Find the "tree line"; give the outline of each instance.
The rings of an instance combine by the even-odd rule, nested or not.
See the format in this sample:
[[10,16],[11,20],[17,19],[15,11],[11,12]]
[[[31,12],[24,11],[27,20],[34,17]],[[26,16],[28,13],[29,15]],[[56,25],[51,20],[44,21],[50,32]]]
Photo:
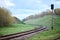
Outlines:
[[[50,9],[49,11],[45,11],[38,14],[32,15],[29,16],[23,19],[23,21],[28,21],[26,20],[34,19],[46,16],[47,15],[52,15],[52,11]],[[53,10],[54,12],[53,16],[54,15],[60,15],[60,8],[57,8]]]
[[20,23],[20,20],[16,17],[11,16],[11,12],[7,9],[3,7],[0,7],[0,27],[8,26],[15,23]]

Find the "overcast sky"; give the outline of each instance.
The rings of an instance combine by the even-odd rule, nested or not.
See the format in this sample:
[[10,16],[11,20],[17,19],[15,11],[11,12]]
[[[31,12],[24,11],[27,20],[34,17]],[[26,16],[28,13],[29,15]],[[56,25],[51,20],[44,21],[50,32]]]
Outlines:
[[20,19],[22,19],[30,15],[36,14],[42,12],[40,11],[44,11],[51,8],[50,7],[50,6],[53,2],[55,6],[55,8],[60,8],[60,1],[58,0],[0,0],[0,6],[3,7],[4,7],[10,10],[13,16],[15,16],[19,18]]

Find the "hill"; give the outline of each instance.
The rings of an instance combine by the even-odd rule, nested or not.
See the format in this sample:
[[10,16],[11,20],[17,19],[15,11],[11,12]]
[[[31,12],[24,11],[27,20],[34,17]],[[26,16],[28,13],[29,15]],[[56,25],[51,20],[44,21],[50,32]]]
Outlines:
[[[30,23],[35,24],[44,25],[48,27],[49,29],[49,30],[39,33],[38,34],[33,36],[27,39],[29,40],[54,40],[60,36],[60,16],[59,15],[55,15],[54,18],[53,22],[54,20],[53,29],[52,31],[51,28],[52,23],[51,25],[52,22],[51,19],[51,15],[46,15],[48,16],[45,16],[41,18],[33,19],[33,22],[32,19],[28,21],[26,21],[26,23]],[[35,38],[36,38],[37,39],[35,39]]]
[[49,30],[39,33],[38,34],[33,36],[27,39],[30,40],[54,40],[60,36],[60,11],[56,11],[60,9],[56,9],[54,10],[55,12],[53,15],[53,30],[51,30],[52,24],[52,15],[48,14],[49,15],[44,15],[44,16],[31,19],[24,21],[26,24],[30,24],[41,25],[47,26],[49,29]]
[[[45,11],[44,11],[40,13],[33,15],[31,15],[23,19],[23,21],[27,21],[31,19],[34,19],[43,17],[47,15],[52,15],[52,11],[51,10],[47,10]],[[55,10],[54,8],[54,11],[53,15],[60,15],[60,8],[56,8]]]
[[[45,26],[49,26],[50,27],[52,25],[52,11],[46,11],[46,12],[43,12],[41,14],[33,15],[33,16],[29,16],[27,18],[25,18],[26,20],[24,21],[26,24],[45,25]],[[54,10],[54,14],[53,14],[53,21],[54,23],[53,24],[56,24],[57,25],[57,24],[60,24],[59,21],[60,20],[60,10],[58,8]],[[56,23],[58,23],[56,24]],[[58,18],[59,18],[59,19]]]
[[14,22],[12,23],[17,24],[23,23],[24,25],[23,21],[22,21],[16,17],[13,17],[14,21]]

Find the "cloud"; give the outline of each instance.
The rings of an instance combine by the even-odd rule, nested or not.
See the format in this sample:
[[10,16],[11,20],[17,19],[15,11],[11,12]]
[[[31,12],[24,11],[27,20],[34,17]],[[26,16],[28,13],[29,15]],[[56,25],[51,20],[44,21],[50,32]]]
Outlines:
[[40,13],[42,11],[46,11],[44,10],[49,9],[49,6],[46,4],[42,2],[44,1],[40,0],[19,0],[18,4],[15,5],[19,6],[19,8],[14,10],[13,14],[11,15],[18,17],[20,19],[22,19],[30,15],[32,15]]
[[56,1],[55,4],[60,4],[60,1]]
[[56,0],[55,1],[54,3],[55,7],[56,8],[60,8],[60,1]]
[[56,1],[60,1],[60,0],[54,0]]
[[36,10],[34,9],[38,10],[46,8],[48,8],[48,5],[44,3],[46,2],[42,2],[45,0],[19,0],[18,3],[16,1],[17,4],[16,5],[21,8],[23,9],[27,8],[28,9],[33,9]]
[[[7,8],[12,7],[14,7],[9,9],[13,11],[11,11],[12,13],[12,15],[17,17],[21,19],[22,19],[30,15],[33,15],[41,12],[42,11],[47,10],[45,9],[49,9],[49,6],[43,2],[43,0],[0,0],[0,6],[3,6]],[[14,1],[14,3],[12,2]],[[17,1],[17,2],[16,3],[16,1]]]
[[0,0],[0,6],[3,7],[11,7],[16,5],[11,1],[13,0]]

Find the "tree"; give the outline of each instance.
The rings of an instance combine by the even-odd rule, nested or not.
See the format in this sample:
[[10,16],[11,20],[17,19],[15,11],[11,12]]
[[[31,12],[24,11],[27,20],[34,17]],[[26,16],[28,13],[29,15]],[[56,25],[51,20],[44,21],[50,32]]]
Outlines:
[[13,17],[11,16],[10,11],[4,8],[0,7],[0,26],[7,26],[13,23]]
[[54,11],[56,15],[60,15],[60,8],[56,8]]

